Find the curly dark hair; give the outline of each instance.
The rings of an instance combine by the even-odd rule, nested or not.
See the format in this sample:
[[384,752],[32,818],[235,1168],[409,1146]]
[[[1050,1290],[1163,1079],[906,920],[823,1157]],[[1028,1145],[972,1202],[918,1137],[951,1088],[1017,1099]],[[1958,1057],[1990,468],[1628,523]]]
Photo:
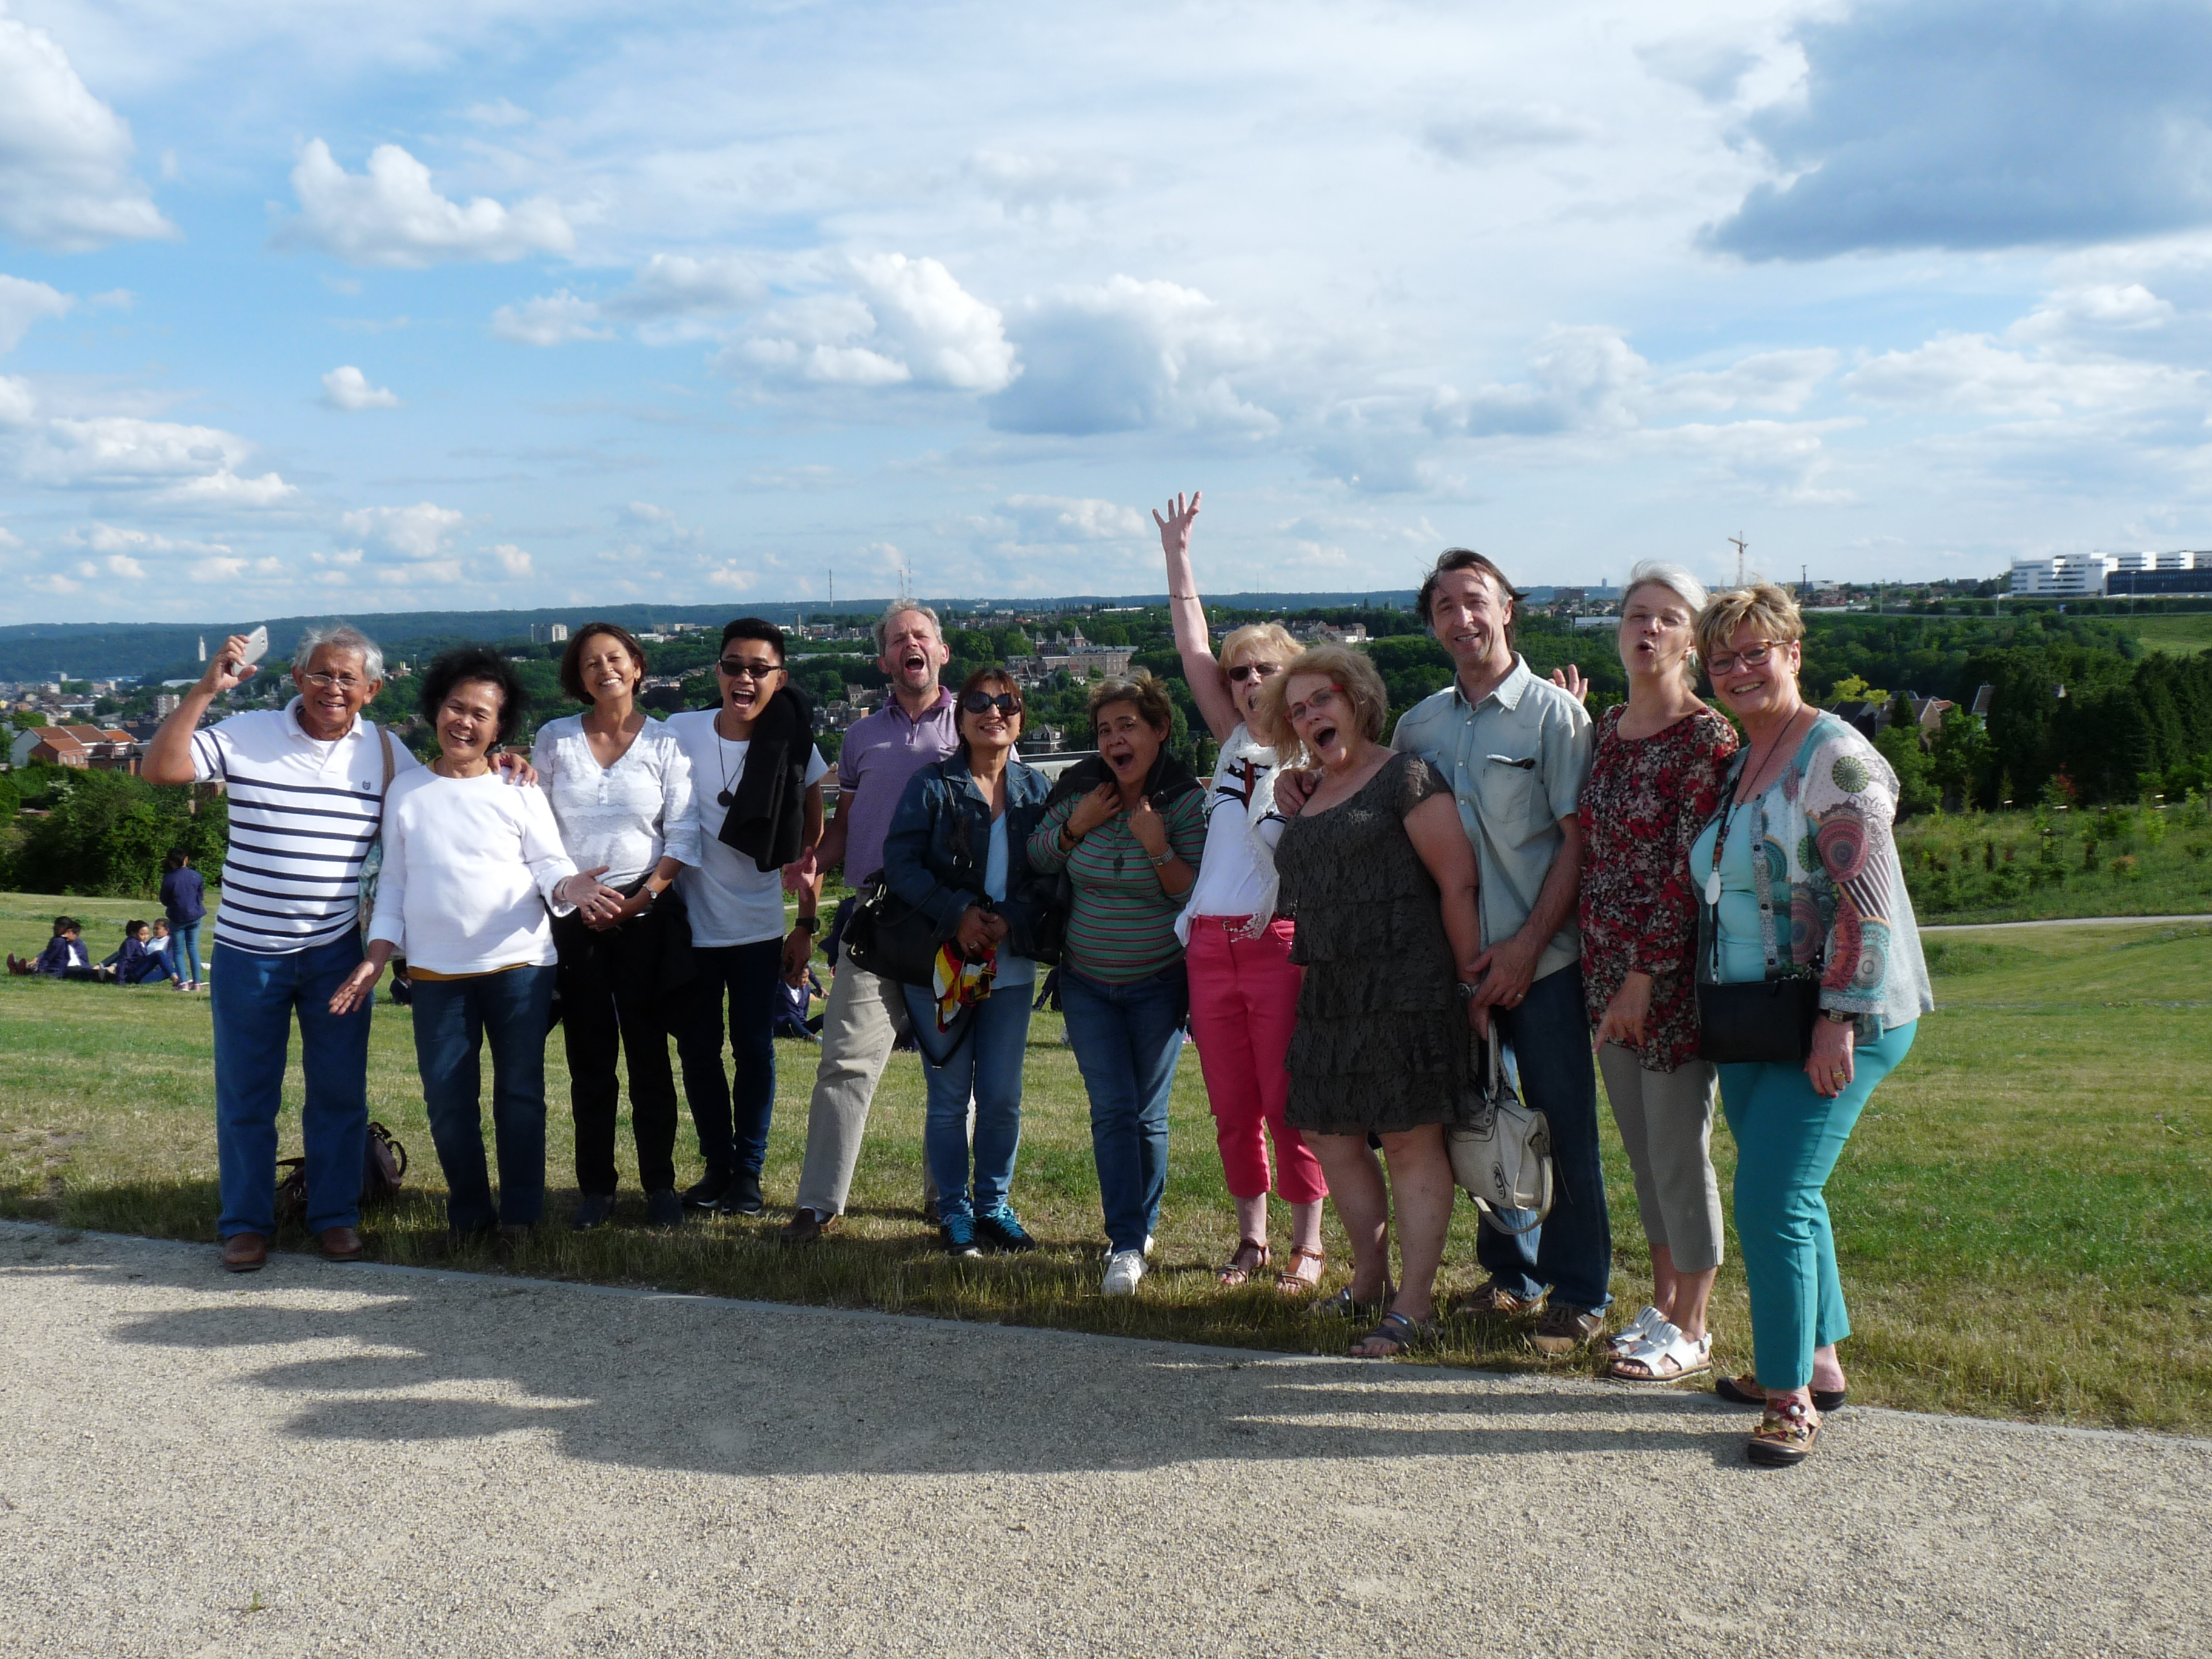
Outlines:
[[642,678],[647,671],[647,655],[641,643],[629,631],[611,622],[595,621],[585,624],[573,635],[560,661],[559,676],[562,689],[570,698],[588,705],[595,701],[582,683],[580,666],[583,647],[592,637],[602,635],[614,638],[625,648]]
[[429,663],[422,673],[418,707],[422,716],[435,729],[438,711],[459,684],[478,681],[495,685],[501,693],[500,722],[495,743],[504,745],[520,732],[527,708],[528,693],[513,664],[497,651],[478,644],[456,647],[441,653]]

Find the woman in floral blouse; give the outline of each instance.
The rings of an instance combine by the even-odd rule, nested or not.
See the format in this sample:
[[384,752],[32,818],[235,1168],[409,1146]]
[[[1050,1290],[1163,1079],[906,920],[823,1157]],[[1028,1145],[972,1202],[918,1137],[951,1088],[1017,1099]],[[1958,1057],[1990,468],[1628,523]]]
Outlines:
[[1709,1369],[1711,1340],[1705,1324],[1707,1302],[1722,1255],[1722,1212],[1709,1147],[1716,1094],[1715,1067],[1698,1058],[1694,990],[1696,904],[1685,858],[1691,842],[1711,817],[1736,739],[1731,726],[1695,696],[1694,622],[1708,598],[1701,584],[1678,565],[1649,561],[1632,570],[1624,597],[1618,646],[1629,684],[1628,702],[1599,717],[1591,770],[1578,806],[1586,855],[1579,902],[1585,991],[1606,1089],[1631,1162],[1652,1265],[1653,1299],[1615,1340],[1612,1375],[1626,1381],[1667,1382]]
[[1765,583],[1714,597],[1700,613],[1696,635],[1718,700],[1742,725],[1746,750],[1732,766],[1721,813],[1692,842],[1687,873],[1712,899],[1698,947],[1700,970],[1725,983],[1793,975],[1818,979],[1818,1007],[1806,1060],[1719,1066],[1723,1107],[1739,1151],[1733,1198],[1753,1327],[1755,1374],[1717,1383],[1722,1396],[1766,1408],[1747,1449],[1754,1463],[1794,1465],[1812,1451],[1824,1413],[1841,1404],[1846,1387],[1836,1346],[1850,1332],[1823,1188],[1874,1089],[1907,1054],[1919,1018],[1934,1003],[1893,834],[1899,783],[1884,757],[1850,726],[1803,702],[1798,684],[1803,624],[1788,593]]

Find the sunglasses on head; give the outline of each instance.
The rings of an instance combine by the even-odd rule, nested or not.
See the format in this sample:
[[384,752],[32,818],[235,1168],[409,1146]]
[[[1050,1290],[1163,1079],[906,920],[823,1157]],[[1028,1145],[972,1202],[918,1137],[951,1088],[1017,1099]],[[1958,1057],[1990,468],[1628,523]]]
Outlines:
[[1249,679],[1258,679],[1271,677],[1282,672],[1280,665],[1270,662],[1241,663],[1227,671],[1227,678],[1233,684],[1242,684]]
[[961,701],[961,707],[965,713],[981,715],[994,708],[1004,715],[1010,716],[1021,714],[1023,707],[1020,698],[1012,693],[988,694],[980,690],[969,692]]

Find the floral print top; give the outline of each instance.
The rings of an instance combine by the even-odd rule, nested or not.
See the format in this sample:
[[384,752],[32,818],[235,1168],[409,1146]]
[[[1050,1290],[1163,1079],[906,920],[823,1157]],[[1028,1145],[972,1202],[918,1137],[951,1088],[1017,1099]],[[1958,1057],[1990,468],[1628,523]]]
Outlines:
[[1586,1007],[1594,1027],[1631,970],[1649,974],[1653,980],[1652,1000],[1638,1059],[1647,1071],[1672,1071],[1696,1056],[1699,1035],[1693,988],[1698,907],[1686,857],[1691,843],[1716,812],[1738,738],[1725,718],[1701,704],[1698,709],[1647,738],[1625,738],[1618,729],[1626,706],[1608,709],[1599,718],[1591,769],[1577,807],[1584,848],[1579,907]]

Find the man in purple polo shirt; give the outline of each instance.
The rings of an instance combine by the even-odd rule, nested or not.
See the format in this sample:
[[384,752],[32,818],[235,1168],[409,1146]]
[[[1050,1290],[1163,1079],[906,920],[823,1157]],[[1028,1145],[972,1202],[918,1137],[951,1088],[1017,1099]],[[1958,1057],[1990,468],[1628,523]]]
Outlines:
[[[842,863],[854,887],[882,868],[884,839],[907,783],[920,769],[955,752],[957,744],[954,696],[937,678],[949,657],[934,611],[916,603],[896,602],[874,627],[881,668],[890,678],[891,695],[882,709],[853,724],[845,735],[839,759],[839,807],[814,852],[787,869],[787,885],[817,883],[824,871]],[[872,1096],[895,1042],[908,1022],[901,986],[840,960],[823,1018],[819,1067],[811,1104],[806,1152],[793,1218],[780,1235],[788,1243],[812,1243],[844,1209]]]

